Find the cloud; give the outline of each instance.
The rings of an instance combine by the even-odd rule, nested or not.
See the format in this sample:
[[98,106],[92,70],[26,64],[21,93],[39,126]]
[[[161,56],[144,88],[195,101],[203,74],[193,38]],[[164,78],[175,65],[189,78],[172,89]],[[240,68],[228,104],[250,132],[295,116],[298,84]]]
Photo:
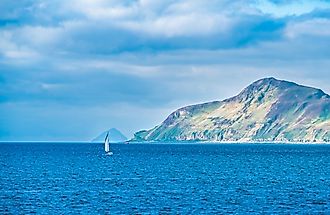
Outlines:
[[183,14],[179,15],[171,16],[169,15],[160,17],[154,20],[149,20],[141,23],[132,21],[123,22],[122,24],[123,28],[136,32],[146,33],[151,36],[161,36],[167,38],[189,35],[190,36],[203,36],[219,32],[223,32],[229,29],[231,21],[228,17],[220,15],[212,15],[214,16],[199,14]]
[[[271,76],[321,88],[328,92],[330,57],[329,47],[330,43],[328,28],[330,18],[328,6],[328,1],[290,1],[218,1],[186,0],[178,1],[80,0],[66,1],[23,0],[19,3],[5,0],[5,4],[0,4],[0,113],[0,140],[12,139],[53,139],[88,140],[109,127],[117,127],[129,135],[138,129],[152,127],[173,110],[184,105],[223,99],[234,95],[255,79]],[[25,131],[17,134],[16,129]]]
[[[268,39],[267,34],[272,34],[281,29],[281,22],[270,18],[264,18],[253,11],[245,0],[234,3],[230,3],[226,1],[211,1],[207,3],[199,0],[177,2],[173,1],[161,1],[156,3],[147,1],[102,1],[71,1],[65,5],[61,0],[54,3],[49,3],[41,1],[31,2],[29,6],[18,7],[17,11],[25,11],[25,16],[21,17],[13,11],[11,16],[16,18],[20,24],[5,26],[2,30],[13,37],[17,46],[26,46],[41,53],[53,50],[60,52],[96,53],[107,54],[128,51],[182,49],[200,48],[205,49],[212,49],[235,46],[249,43],[250,40],[258,41],[254,38]],[[253,31],[260,25],[268,25],[266,31]],[[242,14],[237,15],[238,11],[242,11]],[[61,10],[53,10],[57,7]]]
[[285,35],[291,39],[304,36],[326,37],[330,37],[330,19],[320,18],[315,18],[317,19],[306,20],[306,21],[290,23],[287,27],[285,31]]
[[256,6],[262,13],[270,14],[276,17],[294,16],[298,16],[309,13],[313,12],[315,10],[325,9],[329,9],[330,7],[330,2],[325,0],[313,0],[315,1],[303,0],[294,1],[292,0],[259,0]]

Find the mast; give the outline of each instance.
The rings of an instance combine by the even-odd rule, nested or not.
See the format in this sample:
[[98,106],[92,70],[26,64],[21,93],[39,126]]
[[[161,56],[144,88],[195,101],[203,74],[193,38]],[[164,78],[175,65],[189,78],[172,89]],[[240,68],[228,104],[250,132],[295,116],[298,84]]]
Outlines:
[[109,137],[109,132],[108,132],[105,138],[105,144],[104,142],[105,152],[109,152],[110,150],[109,142],[109,138],[108,135]]

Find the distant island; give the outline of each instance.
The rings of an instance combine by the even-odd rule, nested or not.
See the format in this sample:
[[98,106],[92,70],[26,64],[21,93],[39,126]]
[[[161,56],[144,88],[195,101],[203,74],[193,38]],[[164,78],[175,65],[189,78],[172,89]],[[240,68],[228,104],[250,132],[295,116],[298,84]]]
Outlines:
[[116,128],[112,128],[108,130],[103,132],[91,141],[94,142],[104,142],[105,138],[108,132],[109,134],[109,141],[113,143],[125,142],[125,141],[129,139],[124,135],[117,129]]
[[140,131],[134,134],[132,141],[198,141],[231,142],[330,142],[330,96],[326,94],[321,90],[310,87],[302,86],[292,82],[284,81],[273,78],[266,78],[257,81],[251,84],[236,96],[222,101],[216,101],[184,107],[177,110],[170,114],[163,122],[152,129]]

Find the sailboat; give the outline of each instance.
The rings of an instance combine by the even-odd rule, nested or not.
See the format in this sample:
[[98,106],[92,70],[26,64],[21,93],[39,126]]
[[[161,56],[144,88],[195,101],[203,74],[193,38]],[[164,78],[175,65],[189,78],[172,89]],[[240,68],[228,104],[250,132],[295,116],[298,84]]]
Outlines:
[[106,155],[113,155],[113,153],[110,148],[109,136],[109,132],[108,132],[105,138],[104,144]]

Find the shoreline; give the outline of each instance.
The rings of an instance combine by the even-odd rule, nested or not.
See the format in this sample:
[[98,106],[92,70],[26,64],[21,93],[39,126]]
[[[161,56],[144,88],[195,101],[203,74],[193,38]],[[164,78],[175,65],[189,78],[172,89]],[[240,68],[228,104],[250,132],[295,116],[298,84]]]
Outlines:
[[171,141],[136,141],[132,142],[129,142],[129,144],[188,144],[186,145],[193,144],[232,144],[236,145],[241,144],[253,144],[257,145],[268,144],[289,145],[326,145],[330,144],[330,142],[293,142],[285,141],[287,142],[281,141],[265,141],[261,142],[255,141]]
[[[170,145],[177,144],[187,145],[192,144],[215,144],[213,145],[220,144],[231,144],[236,145],[243,144],[264,145],[266,144],[283,145],[330,145],[330,142],[307,142],[275,141],[134,141],[130,142],[130,140],[128,143],[124,142],[114,142],[110,144],[114,144],[127,145],[133,144],[135,145],[138,144],[166,144]],[[35,143],[44,144],[51,143],[64,144],[68,143],[75,144],[103,144],[103,142],[81,141],[32,141],[28,140],[30,141],[0,141],[0,144],[5,143]]]

